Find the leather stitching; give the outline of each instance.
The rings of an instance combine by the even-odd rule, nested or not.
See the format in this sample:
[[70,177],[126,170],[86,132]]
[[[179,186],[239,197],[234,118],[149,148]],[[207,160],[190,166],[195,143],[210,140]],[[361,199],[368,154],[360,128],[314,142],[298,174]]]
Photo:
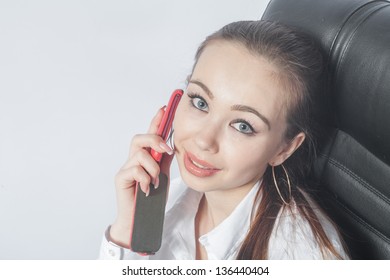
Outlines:
[[384,195],[363,179],[346,167],[336,160],[332,158],[328,158],[329,163],[330,163],[336,167],[337,167],[343,171],[356,181],[359,183],[372,193],[376,195],[378,198],[382,199],[385,203],[390,204],[390,200]]
[[344,209],[346,213],[350,216],[357,222],[379,237],[381,239],[387,243],[390,244],[390,239],[381,232],[365,221],[359,216],[348,208],[345,204],[338,200],[336,200],[337,204],[342,208]]
[[[361,225],[368,230],[373,233],[388,244],[390,244],[390,239],[385,235],[377,229],[375,228],[364,220],[347,206],[346,204],[339,200],[335,199],[336,203],[351,217],[357,222]],[[320,154],[320,157],[326,158],[330,164],[341,170],[365,187],[370,191],[381,198],[385,197],[381,193],[373,189],[373,188],[370,184],[340,163],[336,160],[324,154]],[[385,201],[388,201],[388,198],[384,198]]]

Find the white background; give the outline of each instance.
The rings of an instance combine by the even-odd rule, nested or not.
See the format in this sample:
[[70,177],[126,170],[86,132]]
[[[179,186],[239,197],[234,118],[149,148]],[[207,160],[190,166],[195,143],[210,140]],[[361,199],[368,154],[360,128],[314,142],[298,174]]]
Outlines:
[[[192,67],[193,57],[197,47],[204,37],[229,22],[248,19],[259,20],[269,0],[171,0],[165,1],[153,0],[69,0],[65,1],[41,0],[30,1],[12,0],[0,0],[0,259],[95,259],[98,254],[101,238],[106,227],[114,220],[116,209],[115,203],[114,176],[126,158],[130,141],[134,134],[145,132],[153,115],[168,99],[172,90],[184,86],[184,82]],[[178,176],[177,167],[173,165],[173,176]]]

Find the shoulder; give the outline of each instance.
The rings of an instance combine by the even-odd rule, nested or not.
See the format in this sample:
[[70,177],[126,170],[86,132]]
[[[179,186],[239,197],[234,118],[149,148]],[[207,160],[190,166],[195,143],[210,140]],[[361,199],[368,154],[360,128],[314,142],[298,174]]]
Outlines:
[[[336,259],[336,256],[329,252],[324,254],[310,225],[306,218],[299,212],[297,207],[293,206],[280,212],[275,222],[274,228],[270,238],[269,247],[269,259]],[[344,250],[338,231],[332,222],[321,210],[314,202],[309,199],[311,205],[326,235],[330,242],[343,258],[348,258],[348,257]]]

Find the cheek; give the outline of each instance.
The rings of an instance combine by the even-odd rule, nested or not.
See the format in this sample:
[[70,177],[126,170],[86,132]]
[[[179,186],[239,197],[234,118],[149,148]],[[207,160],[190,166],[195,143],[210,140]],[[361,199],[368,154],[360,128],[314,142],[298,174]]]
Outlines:
[[254,146],[253,144],[245,143],[245,141],[241,141],[239,144],[238,142],[232,143],[227,143],[225,147],[224,152],[226,160],[231,164],[228,165],[234,165],[235,170],[243,170],[253,168],[254,166],[258,167],[262,166],[266,164],[266,156],[263,151],[257,148],[253,148]]
[[179,103],[179,104],[176,110],[173,123],[173,128],[176,134],[177,131],[180,131],[180,127],[182,126],[183,114],[183,108],[182,103]]
[[175,143],[188,135],[191,131],[193,127],[191,123],[191,119],[189,116],[188,106],[185,106],[184,102],[188,101],[186,100],[182,100],[177,109],[175,114],[174,123],[173,121],[174,137]]
[[244,141],[241,141],[241,144],[237,143],[233,146],[229,145],[231,147],[226,149],[225,150],[224,156],[226,172],[226,180],[237,186],[246,184],[250,182],[253,183],[258,180],[262,177],[268,165],[267,158],[263,150],[257,148],[253,148],[253,143],[249,144]]
[[229,168],[232,172],[244,174],[251,173],[258,173],[265,170],[269,162],[273,157],[276,152],[277,148],[275,144],[268,139],[261,139],[260,141],[256,141],[250,140],[242,139],[239,141],[235,140],[225,144],[223,149],[226,161],[228,162]]

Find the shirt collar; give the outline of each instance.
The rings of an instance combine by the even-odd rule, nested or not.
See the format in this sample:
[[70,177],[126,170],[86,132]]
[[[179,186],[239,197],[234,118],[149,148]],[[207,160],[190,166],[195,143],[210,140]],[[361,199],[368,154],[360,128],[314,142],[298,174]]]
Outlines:
[[[230,259],[235,258],[238,249],[245,237],[249,229],[254,199],[261,183],[259,180],[228,217],[211,231],[199,238],[200,243],[205,247],[209,259]],[[171,241],[170,248],[170,252],[174,254],[177,259],[186,259],[195,257],[195,232],[194,223],[199,204],[203,194],[188,188],[183,193],[181,197],[173,207],[167,212],[166,217],[167,223],[164,230]]]
[[257,182],[240,203],[236,207],[230,215],[221,223],[208,233],[199,238],[200,243],[205,247],[209,259],[221,260],[222,259],[231,259],[236,257],[237,252],[249,229],[251,221],[251,216],[255,197],[261,182]]

